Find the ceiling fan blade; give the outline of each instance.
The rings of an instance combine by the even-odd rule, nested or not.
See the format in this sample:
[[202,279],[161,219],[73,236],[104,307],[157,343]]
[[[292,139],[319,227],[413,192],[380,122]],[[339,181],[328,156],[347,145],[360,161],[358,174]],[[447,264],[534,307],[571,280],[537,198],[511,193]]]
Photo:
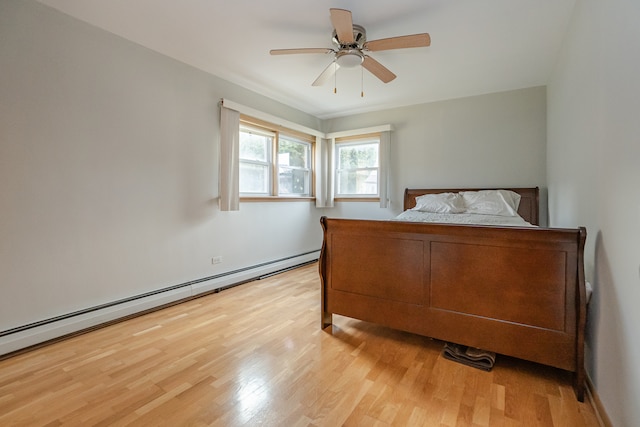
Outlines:
[[378,51],[396,49],[420,47],[428,47],[431,43],[430,35],[427,33],[421,33],[423,34],[418,34],[394,37],[370,41],[365,44],[365,49],[372,51]]
[[369,56],[365,56],[362,66],[382,81],[382,82],[387,83],[395,79],[396,75],[389,70],[377,61]]
[[330,78],[334,75],[336,71],[339,67],[339,66],[335,61],[331,63],[325,68],[325,69],[312,84],[312,86],[321,86]]
[[353,29],[352,14],[350,11],[342,9],[330,8],[331,21],[333,26],[336,32],[338,39],[341,44],[349,44],[354,43]]
[[320,53],[325,54],[334,52],[334,49],[324,48],[299,48],[295,49],[274,49],[270,50],[270,55],[277,55],[298,54],[311,54]]

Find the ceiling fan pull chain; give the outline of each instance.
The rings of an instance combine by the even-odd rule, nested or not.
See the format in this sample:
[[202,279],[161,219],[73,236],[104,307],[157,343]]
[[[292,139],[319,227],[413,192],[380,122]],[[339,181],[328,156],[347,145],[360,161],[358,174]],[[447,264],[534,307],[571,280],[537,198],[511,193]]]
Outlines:
[[337,62],[334,61],[334,94],[337,94]]
[[363,72],[364,67],[361,67],[361,98],[365,97],[364,96],[363,80],[364,70]]

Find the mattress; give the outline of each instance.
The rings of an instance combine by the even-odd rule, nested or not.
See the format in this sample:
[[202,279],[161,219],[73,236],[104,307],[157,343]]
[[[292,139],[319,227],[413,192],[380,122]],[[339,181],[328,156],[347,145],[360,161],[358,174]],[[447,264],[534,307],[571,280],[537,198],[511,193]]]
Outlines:
[[413,210],[407,210],[393,219],[397,221],[418,222],[441,223],[457,224],[478,225],[506,226],[529,227],[536,227],[519,216],[506,216],[468,213],[436,213]]

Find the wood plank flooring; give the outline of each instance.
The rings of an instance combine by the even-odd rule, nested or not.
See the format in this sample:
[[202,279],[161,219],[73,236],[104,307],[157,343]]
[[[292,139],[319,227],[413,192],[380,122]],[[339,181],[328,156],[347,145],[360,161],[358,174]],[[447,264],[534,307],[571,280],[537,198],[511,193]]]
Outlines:
[[598,426],[591,405],[576,401],[569,375],[563,371],[500,356],[493,371],[485,372],[442,359],[442,342],[334,315],[333,331],[320,331],[320,287],[316,263],[154,312],[0,361],[0,426],[412,426]]

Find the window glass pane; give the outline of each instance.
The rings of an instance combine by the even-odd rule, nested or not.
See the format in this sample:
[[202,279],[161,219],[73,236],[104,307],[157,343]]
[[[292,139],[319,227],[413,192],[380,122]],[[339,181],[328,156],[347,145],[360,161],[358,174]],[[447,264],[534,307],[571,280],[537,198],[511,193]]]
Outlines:
[[301,196],[310,194],[310,180],[311,144],[282,135],[280,135],[278,146],[278,162],[279,170],[278,191],[279,195],[296,195]]
[[248,193],[269,194],[269,167],[267,166],[240,162],[239,169],[239,189],[240,193]]
[[285,167],[279,167],[279,194],[308,195],[310,171],[301,169],[296,169]]
[[272,137],[269,136],[242,130],[240,132],[239,146],[240,148],[239,155],[240,159],[268,162],[269,158],[269,153],[272,142]]
[[378,167],[378,148],[379,144],[377,143],[356,144],[350,144],[338,145],[338,169],[349,169],[373,167]]
[[336,144],[336,196],[378,196],[379,139],[368,139],[366,140],[344,142]]
[[309,168],[309,151],[310,144],[297,141],[281,136],[278,145],[278,164],[281,166],[291,166],[303,168]]
[[377,173],[377,169],[372,170],[342,170],[337,173],[337,193],[341,195],[377,195],[378,191]]

